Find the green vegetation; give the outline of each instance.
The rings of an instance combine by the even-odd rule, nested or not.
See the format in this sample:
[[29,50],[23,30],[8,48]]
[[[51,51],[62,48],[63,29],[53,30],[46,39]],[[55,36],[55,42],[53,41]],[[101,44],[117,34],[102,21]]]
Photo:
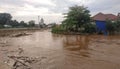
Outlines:
[[5,27],[1,25],[0,24],[0,29]]
[[3,25],[11,21],[12,17],[9,13],[0,13],[0,25]]
[[23,21],[18,22],[17,20],[12,20],[12,18],[11,14],[7,13],[0,13],[0,28],[24,28],[28,27],[26,28],[31,27],[35,27],[35,22],[36,21],[32,20],[27,23],[26,23]]
[[111,34],[113,34],[117,32],[120,32],[120,20],[114,21],[107,20],[106,23],[107,21],[106,25],[107,27],[107,31]]
[[81,32],[86,33],[92,34],[96,32],[96,28],[95,24],[89,23],[83,25],[84,30]]
[[[70,34],[68,33],[73,33],[73,34],[77,33],[84,34],[82,33],[87,34],[85,33],[90,34],[96,33],[96,28],[95,23],[91,20],[90,16],[89,12],[90,14],[90,12],[87,8],[83,6],[79,6],[75,5],[75,6],[69,8],[69,12],[67,13],[66,14],[65,19],[62,23],[61,25],[57,25],[52,28],[52,32],[55,33],[63,33],[64,34],[65,33]],[[119,33],[120,31],[120,18],[116,21],[114,21],[106,20],[107,24],[106,22],[107,31],[110,33],[108,34],[112,34]]]
[[52,33],[61,33],[68,32],[64,29],[63,25],[54,25],[52,28]]
[[32,20],[27,23],[29,23],[29,27],[34,27],[35,26],[35,22],[36,21]]
[[89,15],[90,12],[87,8],[83,6],[79,6],[75,5],[75,6],[69,8],[69,12],[65,14],[68,15],[64,17],[66,18],[59,27],[53,27],[52,32],[55,33],[60,33],[61,31],[64,32],[68,32],[68,33],[72,32],[76,32],[79,33],[77,32],[82,33],[94,33],[95,32],[95,28],[94,24],[90,23],[90,13]]

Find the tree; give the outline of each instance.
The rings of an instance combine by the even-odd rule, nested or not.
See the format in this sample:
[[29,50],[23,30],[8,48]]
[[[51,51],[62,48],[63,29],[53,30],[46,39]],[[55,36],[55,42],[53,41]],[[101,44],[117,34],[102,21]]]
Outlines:
[[20,24],[21,27],[27,27],[28,26],[27,23],[26,23],[23,21],[21,21]]
[[18,27],[19,26],[19,22],[16,20],[11,20],[7,23],[5,24],[7,25],[11,25],[13,27]]
[[11,14],[7,13],[0,13],[0,25],[6,25],[4,24],[9,23],[12,18]]
[[27,23],[29,23],[29,27],[34,27],[35,26],[35,22],[36,21],[32,20]]
[[19,22],[16,20],[12,20],[11,26],[12,25],[14,27],[15,27],[19,26]]
[[107,20],[106,23],[107,31],[111,34],[115,32],[116,28],[116,27],[115,23],[110,20]]
[[117,32],[120,32],[120,19],[116,21],[115,22],[115,28]]
[[90,12],[86,7],[82,6],[75,5],[75,6],[69,8],[69,12],[67,14],[66,12],[67,16],[65,16],[66,18],[62,23],[66,29],[66,30],[70,30],[79,31],[79,27],[80,28],[85,24],[90,22],[90,13],[89,15]]
[[84,30],[81,32],[86,33],[90,33],[91,34],[96,32],[96,28],[95,24],[90,23],[84,24],[83,28],[84,26]]
[[109,20],[106,20],[106,24],[107,30],[109,33],[110,34],[114,34],[116,32],[120,32],[120,20],[113,21]]

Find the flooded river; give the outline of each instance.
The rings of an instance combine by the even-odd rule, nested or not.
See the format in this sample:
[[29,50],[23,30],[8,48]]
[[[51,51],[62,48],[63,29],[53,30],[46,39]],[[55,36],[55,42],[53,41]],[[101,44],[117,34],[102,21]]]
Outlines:
[[[14,38],[4,37],[5,38],[0,37],[2,39],[0,40],[5,40],[7,45],[7,51],[9,50],[13,50],[18,48],[22,48],[24,50],[22,53],[22,55],[38,58],[41,57],[42,59],[35,63],[33,63],[30,65],[32,68],[33,69],[120,69],[120,36],[111,36],[93,35],[85,35],[87,36],[79,35],[64,35],[52,34],[51,32],[47,31],[40,31],[42,32],[36,31],[38,32],[33,32],[32,35],[25,36],[19,37],[12,37]],[[12,54],[9,52],[2,52],[7,54],[3,55],[3,56],[10,55]],[[1,48],[1,52],[3,51],[2,47],[0,47]],[[5,60],[4,56],[1,60],[3,59]],[[12,53],[13,55],[15,54],[13,53]]]

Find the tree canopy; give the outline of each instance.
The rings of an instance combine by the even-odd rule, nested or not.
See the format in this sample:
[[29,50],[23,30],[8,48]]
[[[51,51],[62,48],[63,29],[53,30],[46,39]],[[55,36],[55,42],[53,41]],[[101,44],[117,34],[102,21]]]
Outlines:
[[29,27],[34,27],[35,26],[35,22],[36,21],[32,20],[27,23],[29,23]]
[[27,27],[28,26],[27,23],[26,23],[23,21],[21,21],[19,26],[23,27]]
[[12,18],[11,14],[7,13],[0,13],[0,25],[4,25],[9,22],[10,22],[10,21]]
[[66,18],[62,23],[67,30],[70,30],[79,31],[79,27],[80,28],[85,24],[90,22],[90,13],[89,15],[90,12],[87,8],[87,7],[75,5],[76,6],[73,6],[69,8],[69,12],[65,14],[68,15],[64,17]]

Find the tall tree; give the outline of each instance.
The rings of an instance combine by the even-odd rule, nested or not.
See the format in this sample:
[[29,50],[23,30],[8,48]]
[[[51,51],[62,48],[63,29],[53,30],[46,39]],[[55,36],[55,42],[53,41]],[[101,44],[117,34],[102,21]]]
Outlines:
[[29,23],[29,27],[34,27],[35,26],[35,22],[36,21],[32,20],[27,23]]
[[27,27],[28,26],[27,23],[26,23],[23,21],[21,21],[20,24],[21,27]]
[[0,23],[1,25],[5,25],[6,23],[10,22],[10,21],[12,18],[11,14],[7,13],[0,13]]
[[71,29],[76,31],[80,30],[78,29],[80,28],[85,24],[90,22],[90,13],[89,15],[90,12],[86,7],[82,6],[75,5],[75,6],[69,8],[69,12],[65,14],[68,15],[64,17],[66,18],[62,23],[67,30],[71,30]]
[[7,25],[11,25],[13,27],[18,27],[19,26],[19,22],[16,20],[9,20],[11,21],[6,23]]
[[12,25],[14,27],[15,27],[19,26],[19,22],[16,20],[12,20],[11,26]]

